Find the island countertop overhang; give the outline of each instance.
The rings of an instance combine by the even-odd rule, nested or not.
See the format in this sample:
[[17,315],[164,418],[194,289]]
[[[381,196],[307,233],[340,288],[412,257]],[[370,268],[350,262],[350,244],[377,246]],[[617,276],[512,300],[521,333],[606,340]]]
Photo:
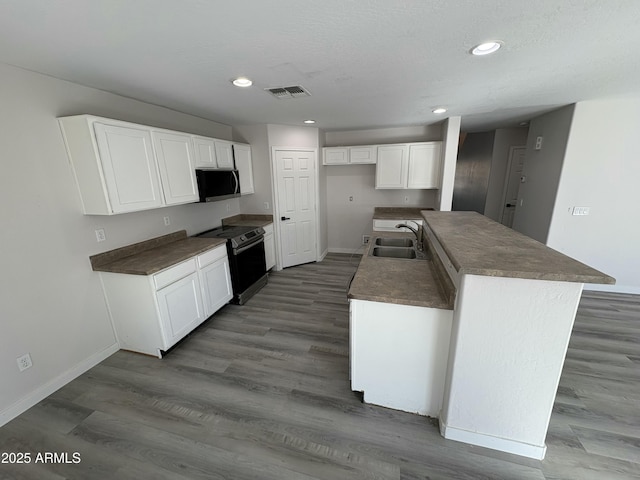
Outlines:
[[421,211],[422,215],[427,225],[439,242],[451,262],[460,275],[476,275],[599,284],[615,284],[614,278],[486,217],[476,212],[455,211],[457,212]]

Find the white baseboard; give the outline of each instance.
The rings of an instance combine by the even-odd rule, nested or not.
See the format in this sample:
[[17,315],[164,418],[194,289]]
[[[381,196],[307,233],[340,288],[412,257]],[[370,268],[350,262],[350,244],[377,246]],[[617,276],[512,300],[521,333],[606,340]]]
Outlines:
[[94,354],[52,380],[41,386],[0,413],[0,428],[4,425],[27,410],[71,381],[93,367],[119,350],[119,345],[116,343],[103,350]]
[[330,253],[353,254],[356,255],[362,255],[366,246],[363,245],[363,246],[357,249],[349,248],[329,248],[328,251]]
[[325,249],[320,255],[317,261],[320,262],[326,257],[328,253],[328,249]]
[[587,291],[605,292],[627,294],[631,294],[640,295],[640,287],[629,286],[619,285],[612,285],[590,284],[584,284],[584,290]]
[[478,433],[446,426],[440,418],[440,432],[444,438],[487,448],[521,456],[539,460],[544,459],[546,452],[546,445],[539,446]]

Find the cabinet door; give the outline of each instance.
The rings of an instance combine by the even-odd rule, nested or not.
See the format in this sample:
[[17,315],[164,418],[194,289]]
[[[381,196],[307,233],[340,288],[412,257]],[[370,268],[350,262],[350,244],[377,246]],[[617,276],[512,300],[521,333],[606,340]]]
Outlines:
[[214,140],[209,138],[194,136],[193,139],[194,144],[195,162],[196,168],[217,168]]
[[328,147],[323,149],[323,165],[333,165],[348,164],[349,158],[348,156],[349,154],[348,148],[344,147]]
[[232,146],[231,142],[224,141],[220,140],[214,140],[216,159],[218,168],[229,169],[234,169],[234,164]]
[[266,270],[270,270],[274,267],[276,262],[275,255],[275,243],[273,235],[265,235],[264,239],[265,257]]
[[361,147],[349,147],[349,159],[350,163],[355,164],[376,164],[377,160],[377,146],[365,146]]
[[157,208],[163,205],[159,176],[153,150],[150,129],[117,126],[99,123],[94,123],[94,129],[111,209],[113,213],[122,213]]
[[157,291],[156,296],[160,313],[160,317],[165,345],[165,350],[171,347],[206,319],[200,291],[200,284],[197,271]]
[[234,144],[233,149],[235,164],[239,172],[240,190],[242,195],[253,194],[255,190],[254,187],[252,165],[251,149],[249,145],[239,144]]
[[226,256],[206,266],[200,270],[201,279],[205,312],[205,318],[209,317],[227,303],[233,297],[228,258]]
[[195,164],[191,136],[184,134],[154,131],[152,135],[158,163],[163,188],[165,203],[169,205],[197,202],[198,198],[198,192],[195,174]]
[[376,170],[376,188],[381,189],[385,188],[390,189],[401,189],[406,188],[407,182],[408,145],[385,145],[378,147],[378,156]]
[[409,150],[408,173],[407,188],[412,189],[434,189],[439,188],[441,160],[440,150],[441,146],[440,142],[430,142],[430,143],[410,145]]

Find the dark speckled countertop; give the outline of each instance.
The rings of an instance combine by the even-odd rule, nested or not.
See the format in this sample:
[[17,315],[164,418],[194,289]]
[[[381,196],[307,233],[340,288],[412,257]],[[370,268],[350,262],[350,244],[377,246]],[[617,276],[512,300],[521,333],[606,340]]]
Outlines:
[[371,235],[371,240],[363,255],[348,292],[348,298],[353,299],[445,309],[453,310],[453,297],[445,294],[445,288],[439,279],[433,264],[429,259],[424,260],[385,258],[369,256],[369,251],[376,237],[397,237],[416,238],[410,233],[373,231]]
[[422,215],[431,229],[459,274],[467,274],[582,283],[615,284],[614,278],[557,251],[543,244],[475,212],[455,212],[423,211]]
[[221,238],[207,238],[187,237],[185,230],[172,233],[89,257],[94,271],[140,275],[151,275],[225,243],[227,239]]
[[263,227],[269,224],[273,223],[273,215],[267,214],[240,214],[222,219],[222,225],[244,226],[248,226]]
[[384,219],[395,220],[409,220],[413,219],[418,220],[422,220],[422,211],[431,209],[407,207],[375,207],[374,212],[373,219],[386,220]]

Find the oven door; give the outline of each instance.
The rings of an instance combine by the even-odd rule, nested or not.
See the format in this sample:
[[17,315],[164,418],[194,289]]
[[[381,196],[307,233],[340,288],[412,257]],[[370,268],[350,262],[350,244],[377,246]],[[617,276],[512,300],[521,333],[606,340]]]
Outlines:
[[255,283],[263,278],[266,273],[264,238],[261,236],[259,240],[249,245],[236,249],[232,249],[230,259],[232,263],[232,280],[234,292],[238,295],[245,291]]

